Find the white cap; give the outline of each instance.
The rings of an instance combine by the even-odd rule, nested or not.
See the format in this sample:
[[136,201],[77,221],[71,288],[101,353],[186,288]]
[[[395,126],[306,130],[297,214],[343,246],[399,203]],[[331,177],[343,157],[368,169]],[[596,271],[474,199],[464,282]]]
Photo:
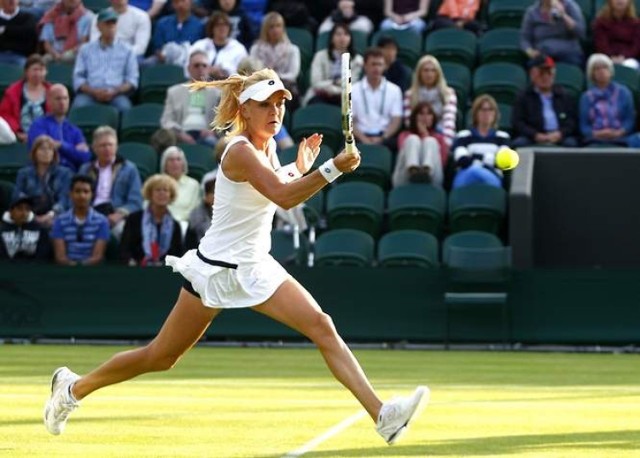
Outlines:
[[274,93],[278,91],[283,91],[285,96],[289,100],[293,99],[290,91],[286,89],[280,79],[271,79],[267,80],[263,80],[250,86],[240,94],[239,99],[240,104],[244,104],[247,100],[251,99],[257,101],[265,101]]

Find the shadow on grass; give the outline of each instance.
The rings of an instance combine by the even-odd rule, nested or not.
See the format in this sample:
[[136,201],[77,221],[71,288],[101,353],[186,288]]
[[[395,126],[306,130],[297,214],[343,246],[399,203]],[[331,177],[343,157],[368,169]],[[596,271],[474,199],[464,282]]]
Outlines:
[[[564,449],[615,450],[638,450],[640,446],[640,430],[618,430],[587,433],[561,434],[518,435],[472,438],[432,442],[425,442],[419,445],[400,445],[389,447],[384,446],[367,448],[338,449],[305,453],[305,458],[346,458],[407,456],[412,457],[441,456],[495,456],[519,453],[547,453]],[[281,456],[269,455],[260,458],[281,458]]]

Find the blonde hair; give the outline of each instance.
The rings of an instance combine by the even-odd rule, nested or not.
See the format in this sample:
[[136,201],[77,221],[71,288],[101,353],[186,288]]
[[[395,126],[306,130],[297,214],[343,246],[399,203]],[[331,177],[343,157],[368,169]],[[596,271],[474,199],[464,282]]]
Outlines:
[[192,90],[200,90],[209,87],[219,88],[221,91],[221,98],[219,103],[215,110],[216,112],[214,119],[211,125],[214,130],[221,132],[226,131],[231,128],[231,131],[227,133],[228,137],[237,135],[245,130],[247,126],[246,121],[241,114],[240,107],[239,97],[243,90],[261,81],[266,80],[275,79],[280,80],[277,74],[274,70],[266,68],[258,71],[248,76],[238,75],[233,75],[223,80],[207,81],[195,81],[187,85]]
[[53,138],[45,134],[37,136],[33,143],[29,155],[30,159],[35,165],[36,161],[36,153],[39,148],[47,143],[54,151],[52,162],[53,164],[57,164],[59,161],[59,154],[57,149]]
[[494,121],[491,127],[497,129],[499,122],[500,116],[500,112],[496,101],[491,95],[487,94],[482,94],[475,98],[472,105],[471,110],[471,118],[472,126],[475,127],[477,126],[477,118],[478,112],[481,108],[483,104],[487,103],[490,104],[494,111]]
[[439,93],[443,105],[447,105],[450,94],[450,90],[443,73],[442,68],[437,58],[431,55],[425,55],[417,62],[412,78],[412,84],[409,90],[410,92],[410,106],[413,107],[419,102],[419,89],[422,84],[420,80],[420,74],[423,66],[429,63],[433,65],[438,76],[437,77],[435,85]]
[[[611,5],[612,0],[607,0],[595,17],[599,18],[608,19],[608,20],[613,19],[613,9]],[[636,15],[635,4],[633,0],[628,0],[628,5],[624,12],[623,17],[625,19],[635,19]]]
[[272,25],[278,22],[282,22],[283,26],[283,34],[282,38],[280,42],[290,42],[286,30],[286,24],[283,17],[280,13],[272,11],[264,16],[262,23],[258,40],[262,42],[268,43],[268,32]]
[[170,193],[170,203],[174,202],[177,196],[178,190],[177,184],[175,180],[171,177],[167,175],[163,174],[154,174],[147,179],[144,184],[142,188],[142,195],[145,200],[150,201],[152,194],[155,189],[159,187],[164,186],[168,188]]
[[180,147],[176,146],[168,146],[164,151],[161,156],[160,163],[160,170],[162,173],[166,173],[166,163],[171,155],[176,155],[182,158],[183,164],[183,174],[187,175],[188,171],[188,164],[185,153]]

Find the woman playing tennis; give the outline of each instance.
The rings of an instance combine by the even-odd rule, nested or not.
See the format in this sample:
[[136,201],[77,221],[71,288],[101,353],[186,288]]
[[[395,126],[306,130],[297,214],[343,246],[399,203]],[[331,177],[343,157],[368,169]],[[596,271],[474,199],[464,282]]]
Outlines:
[[180,258],[167,256],[166,263],[186,278],[176,304],[156,337],[145,347],[119,353],[87,375],[80,376],[63,366],[53,373],[50,397],[45,405],[44,422],[48,431],[56,435],[62,433],[69,415],[87,395],[103,387],[130,379],[144,373],[170,369],[200,338],[213,320],[223,309],[249,307],[300,332],[316,344],[334,376],[353,393],[375,422],[378,433],[390,444],[396,441],[418,409],[428,399],[428,388],[419,386],[410,397],[396,399],[383,404],[374,391],[355,357],[338,334],[329,316],[324,313],[308,291],[285,271],[270,255],[270,232],[276,207],[291,208],[303,202],[341,175],[352,171],[359,166],[360,155],[342,152],[312,172],[308,173],[320,150],[322,135],[314,134],[301,141],[295,163],[280,167],[273,138],[281,127],[285,110],[285,99],[292,98],[274,71],[265,69],[248,76],[235,75],[220,81],[193,83],[194,88],[218,87],[223,93],[213,124],[216,130],[230,129],[228,144],[222,155],[216,182],[212,223],[196,250],[191,250]]

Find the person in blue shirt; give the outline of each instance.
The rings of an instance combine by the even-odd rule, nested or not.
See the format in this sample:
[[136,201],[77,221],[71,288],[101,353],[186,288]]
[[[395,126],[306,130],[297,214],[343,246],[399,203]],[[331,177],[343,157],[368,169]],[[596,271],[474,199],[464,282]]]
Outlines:
[[91,156],[88,145],[82,132],[78,127],[68,121],[67,116],[69,105],[69,94],[67,88],[61,84],[53,84],[49,90],[47,97],[50,113],[36,119],[28,130],[28,143],[29,149],[33,146],[35,139],[43,135],[47,135],[53,139],[60,158],[60,165],[67,167],[75,172],[84,163],[90,160]]
[[70,195],[72,208],[55,219],[51,235],[56,263],[60,265],[74,266],[79,265],[95,265],[103,261],[107,244],[110,237],[109,224],[106,217],[91,208],[94,182],[91,178],[83,175],[76,175],[72,180]]
[[[187,42],[191,44],[200,39],[204,38],[204,23],[192,14],[192,0],[172,0],[172,5],[175,13],[161,18],[156,23],[153,36],[153,47],[155,54],[155,62],[163,62],[165,59],[164,47],[170,43],[174,46]],[[155,63],[148,60],[147,63]]]

